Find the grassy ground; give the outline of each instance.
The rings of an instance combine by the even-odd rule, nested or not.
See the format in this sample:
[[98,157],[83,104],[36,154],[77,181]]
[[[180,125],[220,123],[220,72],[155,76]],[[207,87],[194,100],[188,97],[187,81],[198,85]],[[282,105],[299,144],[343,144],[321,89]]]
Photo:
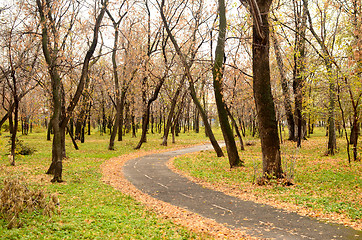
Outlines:
[[[51,157],[51,142],[47,141],[44,130],[39,129],[26,136],[21,136],[20,139],[37,150],[33,155],[17,157],[15,167],[9,166],[8,158],[7,133],[3,133],[0,139],[0,189],[5,178],[10,176],[24,178],[30,188],[42,189],[48,193],[58,193],[62,211],[60,215],[55,214],[50,218],[35,212],[22,215],[24,227],[8,230],[5,221],[0,218],[0,239],[134,239],[187,239],[201,237],[167,221],[160,219],[153,213],[146,210],[142,205],[131,198],[122,194],[111,187],[101,182],[100,165],[109,158],[133,152],[138,140],[127,136],[123,142],[116,142],[116,151],[107,151],[109,135],[100,136],[99,133],[94,133],[90,136],[86,136],[86,143],[80,144],[80,150],[74,150],[70,141],[67,141],[67,151],[68,157],[64,162],[63,178],[67,182],[60,184],[49,184],[51,177],[44,174],[49,166]],[[194,144],[205,141],[204,134],[185,133],[177,140],[177,144],[168,144],[172,147]],[[146,150],[164,149],[166,147],[160,146],[161,140],[159,134],[149,134],[147,143],[141,149]]]
[[176,159],[174,164],[178,168],[189,173],[192,176],[205,181],[213,183],[222,183],[228,186],[231,186],[243,191],[248,191],[260,198],[269,199],[281,203],[285,203],[297,205],[312,211],[316,210],[326,213],[335,213],[342,214],[351,221],[362,223],[362,166],[361,162],[354,162],[349,166],[345,149],[345,142],[343,138],[338,139],[338,146],[340,150],[335,156],[325,156],[325,152],[327,144],[327,140],[322,129],[318,129],[307,141],[303,141],[301,149],[296,149],[295,144],[287,141],[282,145],[283,161],[283,166],[284,170],[289,176],[293,176],[294,186],[287,187],[276,184],[265,186],[257,186],[252,184],[261,175],[261,152],[259,140],[253,139],[246,140],[256,144],[252,146],[247,146],[245,151],[239,153],[245,163],[245,167],[230,170],[227,158],[217,158],[213,152],[204,152],[182,156]]

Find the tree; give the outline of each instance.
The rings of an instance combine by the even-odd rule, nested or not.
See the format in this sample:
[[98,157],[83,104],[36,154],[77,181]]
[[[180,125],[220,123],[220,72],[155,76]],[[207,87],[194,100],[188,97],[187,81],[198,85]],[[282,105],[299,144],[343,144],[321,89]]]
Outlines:
[[[108,1],[106,0],[101,2],[102,6],[97,16],[93,32],[93,40],[83,60],[81,73],[76,91],[67,108],[65,113],[62,113],[62,105],[64,105],[64,91],[62,94],[62,79],[59,68],[60,52],[66,43],[67,39],[70,35],[77,16],[77,12],[73,12],[70,17],[70,21],[62,42],[60,42],[61,31],[58,27],[61,22],[63,16],[66,12],[62,12],[63,9],[58,5],[61,3],[56,3],[49,0],[37,0],[36,2],[42,31],[41,36],[43,54],[48,68],[48,72],[51,80],[52,92],[53,113],[51,121],[51,125],[54,133],[52,149],[52,162],[47,172],[54,175],[52,182],[62,182],[62,160],[65,154],[65,130],[71,114],[78,102],[82,93],[88,73],[89,63],[97,46],[99,29],[105,12]],[[72,3],[68,2],[69,10],[73,5],[75,9],[77,6]],[[61,14],[59,16],[56,11]],[[60,19],[56,19],[58,15]]]
[[[165,16],[164,11],[165,2],[166,1],[162,0],[161,3],[162,4],[158,3],[162,20],[168,35],[176,51],[176,52],[180,59],[186,75],[189,81],[189,86],[190,94],[203,120],[205,126],[205,130],[218,157],[224,156],[220,147],[215,138],[210,125],[208,121],[207,116],[196,94],[193,77],[192,77],[190,69],[192,65],[193,61],[189,63],[187,62],[185,57],[180,48],[174,36],[171,31],[169,24]],[[196,54],[195,51],[192,55]],[[193,57],[190,58],[193,59]]]
[[297,147],[301,147],[301,142],[304,137],[304,133],[303,128],[305,125],[305,121],[302,114],[303,110],[303,102],[305,82],[305,73],[306,55],[305,38],[306,34],[307,14],[307,4],[301,4],[302,6],[301,8],[298,1],[293,1],[294,12],[295,16],[295,41],[293,77],[293,88],[295,99],[295,116],[297,127],[296,137],[297,143]]
[[229,161],[230,167],[235,167],[239,166],[243,164],[240,160],[235,141],[232,130],[229,123],[228,114],[224,101],[223,90],[223,79],[224,63],[225,49],[226,27],[226,19],[225,4],[224,0],[218,0],[219,26],[219,34],[216,48],[215,53],[215,58],[213,67],[212,71],[213,75],[213,82],[215,98],[220,124],[225,142]]
[[269,24],[268,20],[269,10],[273,0],[249,0],[253,19],[253,45],[252,49],[253,53],[252,59],[253,71],[253,89],[257,112],[263,159],[263,172],[265,177],[268,178],[274,177],[281,178],[283,175],[281,164],[281,158],[277,124],[274,104],[271,90],[270,79],[269,52]]
[[15,166],[15,160],[17,140],[17,134],[19,126],[19,122],[20,102],[28,93],[34,89],[37,85],[32,76],[36,74],[38,62],[38,56],[39,44],[32,44],[35,39],[34,35],[27,36],[27,33],[33,31],[35,27],[31,24],[27,25],[23,24],[26,17],[22,13],[22,6],[17,9],[11,8],[7,9],[9,19],[5,26],[5,30],[1,33],[2,37],[1,41],[3,44],[4,54],[1,60],[0,69],[0,78],[3,85],[3,89],[10,93],[9,95],[3,92],[3,100],[7,101],[8,105],[6,113],[0,122],[0,127],[8,118],[9,122],[9,128],[11,135],[10,142],[11,142],[10,146],[11,165]]
[[[119,27],[122,20],[126,15],[127,13],[126,11],[124,14],[120,15],[118,20],[115,20],[111,13],[108,10],[106,11],[108,16],[111,20],[113,25],[114,31],[114,44],[112,52],[112,58],[113,72],[115,88],[115,99],[116,111],[115,122],[113,126],[113,130],[112,130],[109,144],[108,149],[110,150],[114,150],[114,142],[117,132],[117,130],[121,132],[122,132],[122,128],[120,124],[121,119],[121,117],[123,121],[123,114],[120,113],[123,111],[125,93],[125,89],[122,89],[122,94],[121,91],[119,81],[118,69],[117,60],[117,56],[119,36]],[[125,1],[123,1],[119,9],[119,13],[120,13],[122,8],[125,3]],[[120,99],[123,98],[122,100]]]
[[335,106],[336,94],[335,81],[333,78],[333,68],[332,70],[333,63],[331,54],[330,54],[326,45],[324,41],[324,36],[321,38],[319,37],[314,29],[311,16],[308,7],[308,0],[303,0],[303,5],[306,10],[306,16],[308,17],[309,25],[309,29],[318,43],[321,49],[324,62],[327,72],[327,76],[329,83],[329,95],[328,118],[328,140],[327,153],[334,156],[336,149],[336,143],[335,122]]
[[289,140],[295,140],[295,125],[293,113],[292,108],[292,102],[290,96],[288,82],[286,75],[285,68],[282,57],[281,52],[280,45],[278,40],[274,29],[272,27],[272,32],[271,37],[273,41],[273,44],[277,62],[278,67],[281,80],[281,83],[284,101],[283,102],[286,115],[289,133],[288,141]]

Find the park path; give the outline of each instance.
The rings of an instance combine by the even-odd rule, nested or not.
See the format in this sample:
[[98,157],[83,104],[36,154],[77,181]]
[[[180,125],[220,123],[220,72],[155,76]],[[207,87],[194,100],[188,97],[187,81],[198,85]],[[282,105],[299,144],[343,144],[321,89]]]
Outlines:
[[137,188],[155,198],[186,209],[207,218],[212,219],[219,223],[226,224],[232,228],[239,228],[252,236],[260,238],[285,239],[314,239],[318,240],[337,239],[362,239],[362,232],[341,225],[326,223],[307,217],[277,209],[270,206],[242,200],[235,197],[229,196],[223,193],[205,188],[172,171],[166,166],[166,162],[171,158],[188,153],[212,149],[212,145],[206,144],[198,146],[162,153],[149,155],[131,160],[126,163],[123,168],[124,176]]

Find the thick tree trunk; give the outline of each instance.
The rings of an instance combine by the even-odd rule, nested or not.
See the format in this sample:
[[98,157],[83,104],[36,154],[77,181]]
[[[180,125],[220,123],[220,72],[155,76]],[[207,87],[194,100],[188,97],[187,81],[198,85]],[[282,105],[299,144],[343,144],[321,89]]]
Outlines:
[[269,52],[269,31],[268,14],[270,5],[273,1],[269,0],[266,1],[258,0],[257,1],[261,14],[262,23],[261,30],[264,36],[260,36],[256,27],[257,24],[254,19],[253,34],[253,87],[256,106],[259,126],[259,132],[261,140],[262,153],[263,157],[263,172],[265,177],[269,178],[273,177],[282,178],[281,158],[277,124],[274,104],[271,90],[270,79]]
[[243,165],[240,159],[233,134],[233,132],[229,124],[228,115],[224,101],[223,90],[223,85],[224,57],[225,53],[224,50],[225,46],[226,28],[226,21],[225,4],[224,0],[218,0],[219,6],[218,8],[219,12],[219,34],[216,48],[215,52],[215,56],[214,65],[212,70],[213,76],[213,82],[215,98],[221,128],[226,146],[230,168],[235,167]]
[[46,174],[53,174],[54,176],[51,182],[62,182],[62,161],[63,157],[62,150],[62,136],[60,126],[60,119],[62,108],[61,95],[60,97],[61,92],[60,87],[61,89],[61,81],[60,77],[57,72],[50,71],[52,79],[52,83],[53,105],[53,115],[51,121],[51,126],[53,130],[52,158],[52,162]]

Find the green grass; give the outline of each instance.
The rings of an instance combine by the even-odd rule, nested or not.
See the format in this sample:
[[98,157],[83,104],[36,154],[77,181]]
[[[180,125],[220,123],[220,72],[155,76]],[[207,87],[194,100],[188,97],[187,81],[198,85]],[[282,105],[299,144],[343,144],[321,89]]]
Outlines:
[[[24,177],[29,187],[41,189],[48,193],[58,193],[62,211],[60,215],[55,214],[50,218],[42,215],[37,212],[22,214],[24,226],[22,228],[7,230],[5,221],[0,219],[0,239],[130,239],[188,239],[201,238],[206,236],[200,236],[170,222],[159,218],[152,212],[147,211],[140,203],[105,184],[101,182],[100,165],[107,159],[124,154],[132,153],[139,139],[126,136],[123,142],[116,142],[116,151],[107,151],[109,135],[100,136],[97,132],[87,137],[85,144],[79,144],[80,150],[74,150],[68,138],[66,144],[68,157],[63,164],[63,179],[67,182],[60,184],[49,184],[50,177],[44,174],[49,166],[51,159],[51,142],[47,141],[44,131],[38,130],[26,136],[19,137],[25,143],[36,148],[36,152],[30,156],[17,156],[15,168],[10,166],[7,157],[8,152],[6,132],[0,138],[0,189],[4,178],[12,176]],[[194,144],[206,140],[203,133],[197,134],[191,132],[183,134],[178,138],[176,144],[168,144],[172,147]],[[162,136],[158,134],[148,134],[148,142],[141,147],[145,150],[165,149],[160,145]]]
[[245,151],[240,152],[240,157],[245,161],[245,167],[230,170],[227,158],[217,158],[212,151],[203,152],[179,157],[175,160],[175,166],[193,176],[212,183],[223,183],[229,186],[235,186],[241,190],[248,189],[255,195],[269,199],[273,199],[282,202],[287,202],[308,208],[312,210],[321,210],[325,212],[344,213],[351,221],[361,221],[362,217],[362,167],[361,162],[353,162],[349,166],[345,150],[345,143],[343,138],[338,139],[339,152],[334,156],[325,156],[327,140],[323,135],[323,131],[319,129],[316,134],[311,136],[307,141],[303,141],[301,149],[296,149],[295,143],[286,141],[282,146],[282,158],[284,171],[289,175],[293,174],[295,186],[285,187],[277,184],[273,184],[269,186],[257,186],[252,184],[261,173],[261,155],[260,142],[255,139],[248,139],[257,143],[253,146],[247,146]]

